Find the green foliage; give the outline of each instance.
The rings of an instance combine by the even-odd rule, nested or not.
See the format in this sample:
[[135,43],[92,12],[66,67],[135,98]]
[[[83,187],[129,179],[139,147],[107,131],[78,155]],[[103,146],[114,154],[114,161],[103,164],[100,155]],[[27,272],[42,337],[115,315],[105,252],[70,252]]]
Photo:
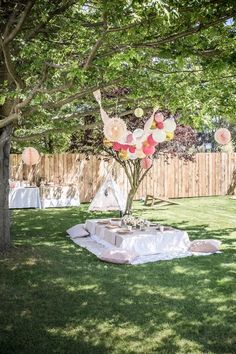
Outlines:
[[[29,96],[35,86],[41,79],[46,65],[47,72],[39,91],[26,106],[21,109],[21,119],[14,126],[14,135],[19,136],[34,132],[43,132],[48,129],[60,129],[70,136],[76,125],[83,124],[84,117],[91,115],[100,121],[98,108],[92,94],[92,88],[102,87],[107,94],[115,88],[128,87],[127,93],[118,103],[119,113],[141,106],[149,108],[157,104],[162,108],[181,115],[181,123],[188,123],[199,130],[217,116],[235,122],[236,101],[234,92],[236,63],[235,38],[235,21],[226,21],[235,14],[235,1],[174,1],[170,0],[144,1],[89,1],[85,4],[81,1],[62,1],[55,2],[47,2],[36,1],[28,15],[23,26],[11,43],[10,54],[17,73],[26,85],[17,91],[12,84],[3,87],[0,103],[4,103],[4,98],[8,99],[23,100]],[[3,30],[6,26],[14,7],[9,1],[5,12],[1,13]],[[111,114],[115,113],[117,96],[104,95]],[[24,9],[22,2],[16,1],[16,8],[17,20]],[[70,114],[77,112],[73,119],[64,118]],[[73,95],[80,92],[86,93],[73,99]],[[62,102],[69,97],[72,97],[66,104]]]

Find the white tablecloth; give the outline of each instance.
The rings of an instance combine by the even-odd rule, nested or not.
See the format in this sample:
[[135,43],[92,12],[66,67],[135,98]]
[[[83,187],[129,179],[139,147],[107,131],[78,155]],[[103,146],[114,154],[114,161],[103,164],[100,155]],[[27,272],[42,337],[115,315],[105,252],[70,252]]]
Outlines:
[[151,228],[146,231],[142,231],[136,230],[131,234],[121,235],[117,233],[118,228],[112,230],[107,228],[103,225],[97,223],[98,220],[86,220],[85,228],[89,231],[91,236],[95,238],[98,242],[106,243],[122,249],[134,252],[141,256],[161,253],[166,254],[180,252],[187,252],[190,245],[190,241],[187,232],[180,230],[173,229],[171,230],[161,232],[156,230],[155,228]]
[[18,188],[11,188],[9,194],[9,208],[41,208],[41,203],[39,191],[39,188],[35,187],[20,187]]
[[42,208],[50,208],[50,207],[54,208],[61,207],[78,206],[80,205],[80,201],[78,189],[72,186],[52,186],[48,187],[47,186],[43,187],[40,187],[40,191],[41,197]]

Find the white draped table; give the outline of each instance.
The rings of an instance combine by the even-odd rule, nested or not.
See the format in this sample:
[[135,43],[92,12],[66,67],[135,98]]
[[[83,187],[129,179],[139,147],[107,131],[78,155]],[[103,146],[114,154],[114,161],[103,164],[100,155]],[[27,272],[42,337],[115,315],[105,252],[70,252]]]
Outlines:
[[187,252],[190,245],[190,241],[187,232],[180,230],[174,229],[166,230],[162,232],[153,227],[145,231],[134,230],[132,234],[124,234],[122,235],[117,232],[120,228],[114,229],[110,229],[105,226],[98,223],[99,220],[87,220],[85,226],[86,230],[89,230],[90,236],[98,242],[108,245],[114,246],[125,250],[134,252],[141,256],[159,254],[165,254]]
[[45,186],[40,188],[41,200],[42,204],[42,208],[56,208],[61,207],[78,206],[80,205],[80,201],[79,192],[77,188],[72,186]]
[[16,208],[41,208],[41,203],[39,191],[39,188],[35,187],[19,187],[17,188],[11,188],[9,194],[9,208],[13,209]]

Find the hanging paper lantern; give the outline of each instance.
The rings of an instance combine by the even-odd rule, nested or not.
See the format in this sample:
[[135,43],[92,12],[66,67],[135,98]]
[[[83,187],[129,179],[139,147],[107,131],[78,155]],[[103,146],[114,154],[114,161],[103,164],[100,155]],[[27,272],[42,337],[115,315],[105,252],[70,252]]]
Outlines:
[[163,142],[166,140],[166,134],[164,130],[156,129],[157,130],[153,131],[152,135],[154,140],[158,143],[162,143]]
[[144,154],[149,156],[154,154],[155,150],[155,147],[153,146],[144,146],[143,149]]
[[166,135],[166,140],[168,140],[169,141],[173,139],[174,135],[174,133],[172,132],[167,132]]
[[31,147],[28,147],[23,150],[22,157],[23,162],[27,165],[31,165],[30,166],[37,164],[39,162],[40,156],[38,152],[35,148]]
[[153,138],[151,133],[147,138],[147,141],[150,146],[156,146],[158,144]]
[[130,153],[134,153],[136,151],[136,147],[131,145],[130,145],[128,149]]
[[145,159],[144,157],[141,161],[141,166],[143,169],[147,169],[151,167],[152,165],[152,160],[150,158],[146,157]]
[[158,112],[159,113],[155,113],[154,118],[157,123],[159,123],[164,121],[164,117],[162,113]]
[[142,108],[136,108],[134,112],[135,116],[139,118],[143,116],[143,112],[144,113]]
[[121,160],[128,160],[129,156],[128,158],[128,152],[123,150],[121,150],[118,155]]
[[163,122],[159,122],[156,124],[158,129],[163,129],[164,127],[164,123]]
[[164,123],[164,128],[166,132],[174,132],[176,128],[176,124],[174,119],[173,118],[169,118],[165,120]]
[[120,151],[122,146],[120,143],[116,142],[114,142],[113,145],[113,149],[116,151]]
[[109,148],[113,146],[113,143],[107,139],[105,137],[103,140],[104,147],[105,146]]
[[104,134],[107,139],[113,142],[116,142],[122,139],[124,139],[127,133],[127,130],[125,122],[122,119],[118,118],[111,118],[109,121],[104,124]]
[[231,134],[229,130],[225,128],[221,128],[219,129],[215,132],[214,137],[217,143],[222,144],[220,145],[225,145],[229,143],[231,139]]

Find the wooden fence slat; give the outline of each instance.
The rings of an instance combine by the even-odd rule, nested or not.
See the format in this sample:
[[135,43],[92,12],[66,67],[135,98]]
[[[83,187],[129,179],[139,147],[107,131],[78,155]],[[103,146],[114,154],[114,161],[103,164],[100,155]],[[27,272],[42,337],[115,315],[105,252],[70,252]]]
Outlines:
[[[136,194],[137,199],[144,197],[148,194],[152,194],[156,197],[165,197],[172,198],[204,196],[225,195],[232,184],[236,174],[236,153],[198,153],[195,158],[195,162],[188,161],[187,163],[177,157],[169,158],[168,165],[165,161],[166,157],[162,155],[153,161],[153,168],[145,178]],[[39,165],[32,169],[22,163],[21,156],[12,154],[10,158],[10,175],[12,179],[19,180],[28,180],[32,179],[32,172],[38,181],[39,179],[56,184],[68,185],[73,183],[80,191],[80,198],[82,202],[88,202],[92,199],[103,180],[110,166],[113,166],[112,173],[119,186],[127,193],[129,189],[129,183],[124,171],[117,162],[113,165],[112,159],[107,160],[102,157],[92,156],[88,159],[83,154],[66,154],[42,155]]]

